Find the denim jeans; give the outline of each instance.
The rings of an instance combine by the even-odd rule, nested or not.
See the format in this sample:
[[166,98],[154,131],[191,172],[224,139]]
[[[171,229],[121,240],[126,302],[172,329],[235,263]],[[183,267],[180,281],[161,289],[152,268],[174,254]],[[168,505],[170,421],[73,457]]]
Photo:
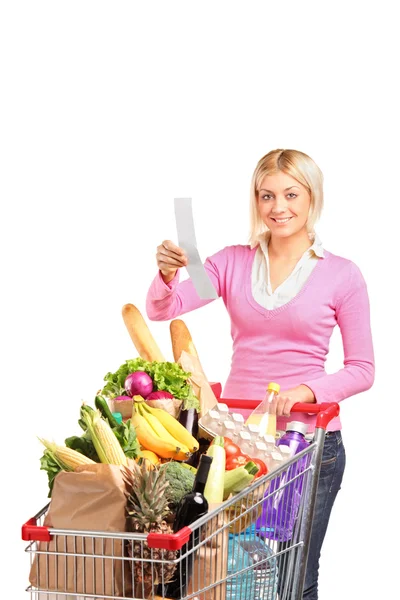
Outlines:
[[[332,508],[337,494],[340,489],[346,461],[344,448],[340,430],[326,435],[325,439],[314,513],[310,544],[302,600],[318,600],[318,583],[319,561],[322,546],[327,529]],[[280,568],[278,590],[282,597],[286,578],[285,574],[286,560],[283,553]],[[278,550],[284,550],[291,545],[291,541],[279,543]]]
[[318,600],[318,583],[319,561],[322,546],[327,529],[332,508],[338,492],[341,486],[346,460],[345,451],[340,430],[335,432],[330,432],[325,439],[322,461],[318,485],[316,501],[305,581],[303,591],[303,600]]

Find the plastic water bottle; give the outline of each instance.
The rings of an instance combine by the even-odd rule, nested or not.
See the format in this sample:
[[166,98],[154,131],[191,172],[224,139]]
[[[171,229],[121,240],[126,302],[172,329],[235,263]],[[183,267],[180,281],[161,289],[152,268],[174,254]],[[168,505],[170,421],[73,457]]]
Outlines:
[[[309,457],[305,456],[304,458],[290,466],[287,471],[272,480],[270,485],[265,494],[266,500],[263,505],[262,513],[256,524],[257,531],[260,535],[273,540],[286,541],[291,539],[296,521],[301,499],[303,476],[301,475],[285,486],[286,483],[304,471],[308,463]],[[277,446],[287,446],[291,451],[291,457],[308,447],[310,443],[304,438],[307,431],[307,425],[301,422],[294,421],[287,424],[286,432],[277,442]]]
[[255,525],[240,534],[230,534],[228,548],[228,576],[248,567],[254,567],[239,575],[227,580],[227,599],[232,600],[276,600],[278,581],[277,561],[270,547],[256,535]]
[[251,558],[247,552],[240,543],[241,534],[233,534],[229,533],[228,550],[227,575],[226,589],[227,597],[231,600],[246,600],[253,597],[254,587],[254,573],[253,569],[249,569],[243,573],[233,576],[238,572],[251,566]]
[[249,416],[246,422],[246,425],[254,424],[259,426],[260,435],[266,435],[264,434],[272,435],[275,439],[276,431],[276,417],[274,404],[273,404],[276,397],[280,390],[280,385],[270,381],[268,385],[265,398],[253,411]]

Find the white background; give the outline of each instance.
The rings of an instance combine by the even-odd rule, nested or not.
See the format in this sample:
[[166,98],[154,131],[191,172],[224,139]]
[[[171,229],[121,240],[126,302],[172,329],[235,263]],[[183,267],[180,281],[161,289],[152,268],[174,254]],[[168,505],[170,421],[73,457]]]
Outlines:
[[[121,319],[121,306],[131,301],[144,312],[146,291],[155,273],[155,248],[163,239],[176,237],[172,198],[186,195],[193,198],[198,246],[203,259],[228,244],[248,242],[248,194],[251,174],[259,158],[273,148],[298,148],[313,157],[324,173],[326,205],[318,232],[328,250],[351,259],[361,268],[369,287],[377,371],[374,388],[342,403],[343,433],[348,459],[343,488],[338,497],[323,550],[319,596],[324,600],[391,597],[398,578],[396,550],[398,502],[393,490],[398,464],[396,435],[398,419],[398,295],[394,294],[398,276],[399,154],[398,31],[392,2],[169,2],[4,2],[0,13],[1,87],[1,248],[2,268],[1,349],[3,504],[2,566],[16,574],[1,584],[1,598],[23,600],[28,579],[28,561],[20,535],[20,525],[46,503],[47,481],[38,464],[42,451],[36,435],[61,440],[79,431],[77,421],[81,400],[91,402],[106,373],[137,354]],[[231,350],[228,317],[220,300],[185,318],[210,380],[226,380]],[[150,323],[151,330],[168,359],[172,359],[168,323]],[[339,369],[343,358],[339,332],[332,337],[328,371]]]

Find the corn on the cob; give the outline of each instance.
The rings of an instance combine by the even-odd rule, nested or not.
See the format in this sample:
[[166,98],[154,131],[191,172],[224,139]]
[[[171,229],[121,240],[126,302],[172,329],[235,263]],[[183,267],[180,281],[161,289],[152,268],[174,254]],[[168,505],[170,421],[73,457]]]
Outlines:
[[73,471],[76,467],[87,464],[95,464],[95,462],[81,453],[65,446],[61,446],[43,439],[39,438],[50,454],[63,470],[68,471]]
[[101,463],[127,466],[128,464],[127,458],[123,451],[119,442],[108,423],[103,418],[102,420],[99,410],[84,414],[83,419],[89,431],[93,443]]

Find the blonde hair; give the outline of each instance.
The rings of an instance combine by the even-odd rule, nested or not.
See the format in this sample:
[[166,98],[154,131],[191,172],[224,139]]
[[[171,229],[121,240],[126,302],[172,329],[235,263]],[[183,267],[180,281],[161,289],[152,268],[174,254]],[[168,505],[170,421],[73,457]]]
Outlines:
[[307,229],[310,234],[314,233],[314,226],[320,216],[323,206],[323,175],[321,171],[314,161],[306,154],[300,151],[288,149],[276,149],[268,153],[259,160],[252,177],[250,199],[250,236],[249,240],[252,248],[259,243],[259,237],[269,230],[260,218],[257,203],[259,189],[264,178],[269,175],[273,175],[282,172],[287,174],[295,179],[306,188],[310,195],[311,203],[307,223]]

